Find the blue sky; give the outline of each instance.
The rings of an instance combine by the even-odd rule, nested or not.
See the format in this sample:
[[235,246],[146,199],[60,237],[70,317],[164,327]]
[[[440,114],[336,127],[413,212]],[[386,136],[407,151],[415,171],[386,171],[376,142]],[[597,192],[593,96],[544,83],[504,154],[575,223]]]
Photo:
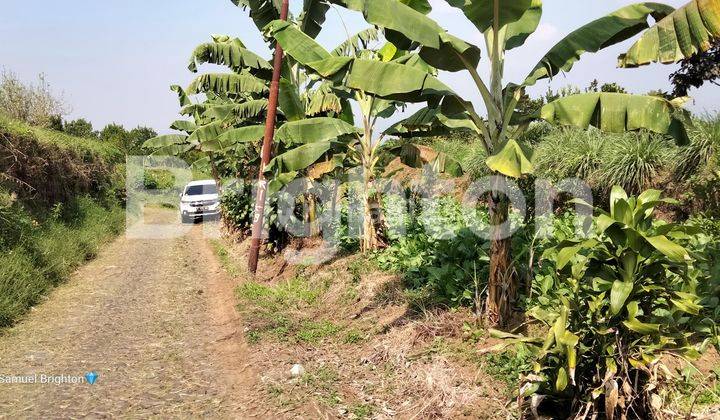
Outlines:
[[[227,0],[136,0],[114,1],[80,0],[51,1],[43,0],[4,0],[0,21],[0,66],[15,72],[22,80],[33,81],[38,73],[45,73],[54,90],[63,94],[72,111],[70,117],[86,117],[98,128],[115,121],[130,127],[144,124],[163,132],[177,116],[178,107],[176,97],[168,88],[171,84],[187,85],[194,77],[186,68],[188,57],[195,46],[209,39],[209,34],[226,34],[240,37],[255,51],[269,57],[270,53],[246,13]],[[553,44],[570,31],[600,16],[632,2],[627,0],[545,0],[542,25],[524,47],[513,51],[508,55],[506,80],[519,82]],[[659,65],[629,70],[615,69],[616,57],[632,44],[627,42],[593,55],[585,55],[570,73],[556,77],[550,84],[554,89],[570,84],[585,87],[591,80],[616,81],[636,93],[644,93],[652,89],[670,90],[668,75],[677,67]],[[345,25],[352,34],[367,26],[359,14],[342,10],[331,10],[319,41],[330,49],[345,38]],[[482,46],[481,36],[465,18],[443,0],[429,0],[434,8],[430,15],[454,34]],[[698,112],[719,110],[720,86],[707,85],[692,93],[695,100],[689,107]],[[467,96],[476,102],[475,89],[466,73],[442,73],[440,78],[459,92],[472,92]],[[530,93],[539,94],[547,90],[548,82],[541,82]],[[678,7],[687,0],[668,0],[668,4]],[[299,0],[290,0],[294,11],[303,3]],[[218,71],[210,65],[201,70]]]

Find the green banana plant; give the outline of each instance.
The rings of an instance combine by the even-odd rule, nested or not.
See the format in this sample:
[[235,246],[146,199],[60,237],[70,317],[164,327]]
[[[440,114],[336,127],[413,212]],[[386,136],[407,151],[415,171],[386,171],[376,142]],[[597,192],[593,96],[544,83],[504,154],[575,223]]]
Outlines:
[[[377,197],[373,184],[388,162],[399,156],[402,162],[416,167],[429,163],[438,171],[458,175],[462,173],[460,165],[440,152],[429,162],[422,162],[418,147],[408,143],[400,145],[386,141],[386,135],[395,133],[396,128],[376,135],[376,125],[379,118],[390,118],[407,102],[424,102],[442,92],[450,92],[448,88],[427,71],[433,70],[415,54],[407,54],[390,44],[376,50],[369,48],[362,36],[369,31],[363,31],[329,52],[302,31],[298,25],[277,20],[270,23],[265,29],[266,34],[273,37],[283,48],[286,54],[313,74],[323,79],[325,84],[340,98],[357,103],[361,116],[361,128],[338,120],[314,118],[309,120],[287,123],[277,131],[278,139],[287,142],[303,142],[307,143],[289,154],[277,156],[269,166],[281,166],[302,157],[302,165],[292,165],[297,167],[316,162],[316,158],[325,158],[313,172],[319,175],[342,167],[345,173],[359,167],[361,180],[360,194],[363,205],[363,222],[360,246],[362,252],[377,249],[381,244],[372,210]],[[398,86],[387,84],[387,91],[383,94],[370,94],[365,91],[364,79],[370,75],[380,84],[390,77]],[[302,155],[296,154],[296,150],[302,150]],[[377,87],[370,90],[377,92]]]
[[[486,109],[486,115],[481,117],[469,101],[452,92],[447,92],[433,80],[430,88],[445,97],[435,103],[431,118],[425,118],[424,124],[414,125],[421,116],[413,115],[404,127],[408,131],[421,129],[430,132],[460,128],[476,133],[488,154],[487,165],[495,174],[516,178],[533,172],[532,151],[518,143],[519,136],[533,119],[544,119],[553,123],[586,128],[591,125],[607,131],[647,130],[671,136],[680,144],[687,143],[686,114],[680,107],[681,102],[652,97],[617,93],[573,95],[548,104],[535,114],[523,116],[516,108],[524,88],[571,69],[583,54],[596,52],[641,34],[638,44],[620,58],[620,64],[629,67],[653,61],[670,62],[708,48],[709,42],[719,38],[720,0],[695,0],[677,11],[663,4],[646,2],[629,5],[597,19],[570,33],[551,49],[532,69],[521,84],[504,83],[505,55],[508,50],[521,47],[538,27],[542,14],[542,0],[447,0],[450,5],[460,10],[483,35],[490,76],[486,81],[478,70],[481,49],[450,34],[427,15],[431,8],[427,1],[371,0],[328,0],[328,2],[362,13],[367,22],[384,29],[388,39],[398,48],[411,50],[432,67],[451,72],[466,72],[475,85]],[[492,193],[489,202],[491,224],[497,226],[491,242],[491,257],[486,316],[491,325],[507,326],[511,321],[519,287],[512,261],[510,242],[499,226],[508,219],[509,203],[504,194]],[[421,74],[413,74],[405,78],[372,70],[357,63],[342,62],[317,56],[311,66],[324,73],[344,68],[343,76],[355,87],[362,86],[367,93],[383,97],[392,97],[407,89],[409,82],[423,79]]]

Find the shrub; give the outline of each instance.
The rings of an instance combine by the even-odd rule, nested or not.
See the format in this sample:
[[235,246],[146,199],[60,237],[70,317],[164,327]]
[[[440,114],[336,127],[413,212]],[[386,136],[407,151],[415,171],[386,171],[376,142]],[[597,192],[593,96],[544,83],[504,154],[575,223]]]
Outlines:
[[663,353],[675,353],[689,358],[697,357],[702,345],[695,344],[710,336],[701,320],[704,309],[700,295],[698,277],[691,274],[696,262],[681,243],[694,236],[695,229],[654,220],[653,210],[659,203],[672,201],[661,199],[659,191],[651,190],[630,198],[621,188],[615,187],[610,194],[610,213],[599,210],[594,222],[595,228],[588,238],[562,240],[544,253],[545,273],[537,279],[544,282],[545,301],[531,305],[528,315],[549,326],[545,340],[518,336],[512,339],[525,343],[536,351],[536,360],[532,371],[525,376],[521,390],[522,396],[538,395],[530,405],[543,401],[538,409],[552,407],[553,415],[587,413],[623,416],[649,417],[657,410],[656,387],[659,379],[657,366]]
[[153,169],[148,169],[144,171],[143,178],[143,187],[148,190],[160,190],[173,188],[175,184],[175,177],[169,170]]
[[12,118],[37,126],[52,129],[66,112],[66,106],[62,98],[55,96],[46,80],[44,74],[39,74],[37,85],[25,84],[19,80],[16,74],[3,70],[0,74],[0,111]]
[[[427,200],[422,209],[418,208],[418,213],[411,215],[412,220],[408,223],[409,231],[397,236],[397,240],[375,258],[381,268],[402,273],[406,285],[413,290],[427,290],[434,299],[431,303],[453,305],[475,303],[476,294],[483,288],[479,281],[486,279],[488,242],[481,240],[465,221],[465,211],[460,203],[452,197],[444,197],[438,200]],[[486,218],[481,219],[481,223],[486,222]]]
[[252,189],[249,184],[241,183],[225,186],[222,191],[221,202],[221,207],[224,220],[227,225],[234,230],[245,230],[251,228],[252,220],[253,204]]

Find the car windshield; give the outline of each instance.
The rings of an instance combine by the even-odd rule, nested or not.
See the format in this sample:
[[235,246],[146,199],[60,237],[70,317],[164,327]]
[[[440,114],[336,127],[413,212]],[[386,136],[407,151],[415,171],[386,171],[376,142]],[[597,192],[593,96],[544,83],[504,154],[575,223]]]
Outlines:
[[216,185],[210,184],[205,185],[196,185],[188,186],[184,194],[190,196],[195,195],[216,194],[217,190]]

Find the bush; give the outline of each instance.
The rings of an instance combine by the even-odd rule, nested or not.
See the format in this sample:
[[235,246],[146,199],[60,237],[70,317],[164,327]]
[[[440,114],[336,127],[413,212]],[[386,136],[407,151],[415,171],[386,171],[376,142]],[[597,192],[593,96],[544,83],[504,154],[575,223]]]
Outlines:
[[560,240],[543,254],[544,272],[536,278],[542,285],[544,299],[530,305],[527,314],[549,327],[545,340],[518,336],[511,337],[533,348],[536,353],[534,368],[524,378],[521,396],[540,395],[540,411],[550,409],[553,415],[571,416],[589,410],[598,415],[625,417],[631,413],[642,418],[650,416],[658,410],[656,398],[660,358],[663,353],[673,353],[692,359],[711,341],[717,342],[717,329],[708,319],[701,295],[705,273],[693,273],[698,263],[683,245],[696,238],[695,228],[653,220],[653,210],[660,203],[670,201],[661,199],[659,191],[651,190],[630,198],[617,186],[610,195],[610,213],[599,210],[594,222],[595,228],[589,238]]
[[221,207],[224,220],[227,225],[234,230],[246,230],[251,228],[252,220],[253,204],[252,189],[249,184],[241,183],[225,186],[222,191],[221,202]]
[[[405,283],[410,289],[418,291],[423,290],[433,298],[431,304],[459,305],[475,303],[476,294],[480,294],[487,275],[488,249],[489,243],[480,239],[465,221],[467,212],[457,200],[451,197],[444,197],[438,200],[427,200],[423,209],[417,206],[417,211],[408,223],[408,231],[397,236],[396,241],[375,257],[381,268],[402,273]],[[480,223],[485,224],[487,220],[481,212],[472,216],[481,215]]]
[[62,98],[54,95],[43,74],[38,75],[38,85],[25,84],[19,80],[16,74],[3,70],[0,74],[0,111],[10,117],[39,127],[50,128],[57,127],[60,117],[66,113],[66,107]]
[[175,177],[169,170],[153,169],[144,170],[143,187],[148,190],[160,190],[173,188],[175,184]]

